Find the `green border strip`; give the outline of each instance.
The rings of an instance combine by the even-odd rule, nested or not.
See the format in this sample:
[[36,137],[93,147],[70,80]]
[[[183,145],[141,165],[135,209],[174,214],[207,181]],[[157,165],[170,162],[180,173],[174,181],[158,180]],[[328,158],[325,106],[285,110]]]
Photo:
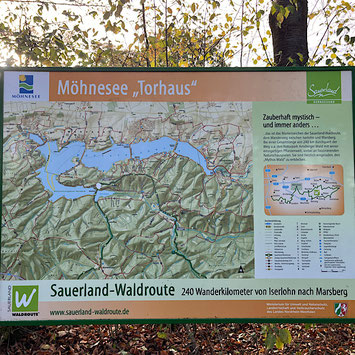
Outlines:
[[310,71],[355,71],[355,66],[341,66],[337,67],[323,66],[317,67],[153,67],[145,68],[147,67],[1,67],[0,71],[16,71],[61,72],[115,72],[270,72],[268,71],[277,72]]
[[[9,71],[65,72],[207,72],[296,72],[319,71],[352,71],[352,105],[353,127],[353,148],[355,154],[355,67],[277,67],[263,68],[259,67],[247,68],[222,67],[202,68],[197,67],[191,68],[147,68],[141,67],[137,68],[125,67],[120,68],[114,67],[99,67],[95,68],[81,67],[43,67],[39,68],[33,67],[24,68],[18,67],[7,68],[0,68],[0,117],[1,121],[0,130],[0,165],[1,169],[0,180],[0,186],[2,186],[2,175],[3,167],[2,163],[3,155],[3,124],[4,72]],[[344,324],[351,323],[355,323],[355,318],[236,318],[203,318],[199,319],[193,318],[179,318],[177,319],[106,319],[58,320],[36,321],[0,321],[0,326],[27,326],[50,325],[78,325],[101,324],[180,324],[191,323],[195,324],[204,323],[339,323]],[[1,227],[0,229],[0,252],[1,250]],[[2,202],[2,188],[0,194],[0,198]],[[0,207],[2,215],[2,203]],[[0,265],[1,263],[1,252],[0,254]],[[355,169],[355,160],[354,162],[354,171]]]
[[[4,102],[3,104],[4,96],[4,70],[0,69],[0,197],[1,205],[0,203],[1,220],[2,222],[2,191],[3,163],[3,134],[4,112]],[[2,223],[1,221],[0,228],[0,272],[2,269],[2,255],[1,251],[2,243]],[[2,276],[1,274],[0,281],[0,288],[1,286],[1,280]]]
[[52,325],[80,325],[103,324],[184,324],[189,323],[193,324],[210,323],[238,323],[242,324],[249,323],[324,323],[338,323],[344,324],[355,323],[355,318],[287,318],[221,318],[212,318],[214,319],[203,318],[199,319],[180,318],[176,319],[123,319],[96,319],[92,320],[88,319],[82,320],[65,320],[31,321],[0,321],[0,326],[36,326],[43,325],[47,326]]

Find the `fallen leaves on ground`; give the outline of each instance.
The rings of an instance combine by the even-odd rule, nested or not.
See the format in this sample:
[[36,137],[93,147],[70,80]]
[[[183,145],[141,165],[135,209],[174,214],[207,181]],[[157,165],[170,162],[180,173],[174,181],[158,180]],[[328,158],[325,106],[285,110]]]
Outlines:
[[[159,355],[190,354],[292,354],[300,355],[307,354],[313,355],[318,354],[355,354],[354,324],[323,324],[308,326],[297,324],[285,324],[279,326],[288,328],[292,336],[292,341],[290,345],[285,345],[284,350],[265,350],[261,324],[247,324],[227,323],[225,324],[185,324],[117,325],[73,325],[26,327],[12,327],[7,338],[3,340],[0,349],[0,354],[30,354],[43,355],[84,354],[104,355],[117,354],[128,355],[155,354]],[[4,331],[6,327],[1,327],[0,332]]]

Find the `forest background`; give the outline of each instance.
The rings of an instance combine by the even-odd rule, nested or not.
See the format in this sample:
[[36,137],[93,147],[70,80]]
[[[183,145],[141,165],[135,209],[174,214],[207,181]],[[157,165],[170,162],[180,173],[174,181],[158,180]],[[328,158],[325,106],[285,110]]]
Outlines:
[[[227,66],[270,66],[275,65],[272,42],[277,33],[273,36],[269,23],[269,14],[275,19],[277,28],[286,30],[293,17],[301,16],[305,17],[306,27],[300,29],[308,36],[309,60],[304,59],[304,53],[299,53],[300,62],[304,65],[354,65],[354,34],[355,20],[354,3],[342,0],[280,0],[276,1],[256,0],[207,0],[203,1],[157,0],[1,0],[0,5],[0,64],[10,66],[108,66],[129,67],[144,66],[148,67]],[[287,38],[301,26],[302,20],[288,32]],[[300,13],[306,5],[309,11]]]

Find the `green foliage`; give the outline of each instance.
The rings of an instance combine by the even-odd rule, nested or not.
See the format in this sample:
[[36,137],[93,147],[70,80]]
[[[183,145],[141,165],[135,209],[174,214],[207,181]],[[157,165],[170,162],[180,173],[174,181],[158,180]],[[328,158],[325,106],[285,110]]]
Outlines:
[[18,341],[25,332],[29,332],[33,331],[37,329],[37,327],[29,327],[27,330],[26,327],[20,326],[1,326],[0,329],[0,346],[3,350],[6,346],[8,348],[9,344]]
[[329,65],[348,65],[353,66],[355,58],[354,50],[355,42],[355,37],[351,35],[350,29],[354,27],[354,20],[355,8],[348,2],[343,0],[339,1],[326,0],[324,6],[319,9],[313,9],[309,14],[309,19],[313,21],[317,19],[319,20],[317,26],[313,29],[317,31],[322,28],[322,34],[310,58],[310,65],[324,64]]
[[271,9],[271,13],[272,15],[276,15],[276,18],[278,22],[278,25],[281,29],[282,23],[283,23],[285,19],[287,19],[291,12],[293,14],[297,9],[297,1],[295,1],[295,2],[291,0],[290,5],[283,7],[285,6],[280,5],[273,1],[272,4]]
[[283,349],[285,344],[290,344],[292,340],[291,334],[290,333],[288,329],[284,328],[279,328],[277,325],[273,324],[265,324],[267,325],[263,325],[262,332],[264,334],[265,340],[265,345],[267,349],[273,349],[275,345],[277,347],[276,348],[280,350]]
[[308,330],[314,327],[316,325],[313,323],[305,323],[305,330]]
[[[274,65],[272,58],[272,38],[268,23],[269,13],[276,14],[280,28],[288,16],[298,10],[297,1],[293,0],[286,7],[261,0],[243,0],[239,1],[227,0],[186,1],[178,0],[144,0],[140,1],[126,0],[89,0],[84,4],[78,0],[72,0],[70,4],[46,2],[4,2],[0,4],[0,62],[12,66],[75,66],[205,66],[254,65],[269,66]],[[309,26],[310,59],[307,65],[354,65],[354,54],[355,38],[350,30],[354,27],[354,7],[347,1],[324,0],[324,6],[313,0],[309,0]]]
[[[56,17],[48,15],[57,10],[56,6],[45,3],[39,3],[34,7],[27,3],[16,3],[15,7],[8,4],[7,11],[3,11],[3,15],[0,24],[0,41],[3,52],[5,48],[9,56],[4,60],[7,65],[19,65],[28,66],[33,65],[44,66],[73,65],[78,55],[77,48],[88,48],[88,44],[87,37],[81,27],[82,22],[80,17],[71,10],[66,10],[61,13],[61,20]],[[3,8],[6,4],[2,4]]]
[[5,343],[7,343],[13,331],[13,327],[0,327],[0,346]]

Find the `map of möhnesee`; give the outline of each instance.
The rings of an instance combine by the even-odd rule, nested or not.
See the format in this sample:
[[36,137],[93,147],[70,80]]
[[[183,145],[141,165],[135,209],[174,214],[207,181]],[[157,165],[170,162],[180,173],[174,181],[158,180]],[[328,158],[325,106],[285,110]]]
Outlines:
[[251,104],[234,102],[174,103],[87,102],[83,103],[63,102],[39,102],[35,103],[5,102],[4,109],[2,239],[2,259],[1,271],[7,280],[26,279],[176,278],[241,278],[254,276],[254,265]]

